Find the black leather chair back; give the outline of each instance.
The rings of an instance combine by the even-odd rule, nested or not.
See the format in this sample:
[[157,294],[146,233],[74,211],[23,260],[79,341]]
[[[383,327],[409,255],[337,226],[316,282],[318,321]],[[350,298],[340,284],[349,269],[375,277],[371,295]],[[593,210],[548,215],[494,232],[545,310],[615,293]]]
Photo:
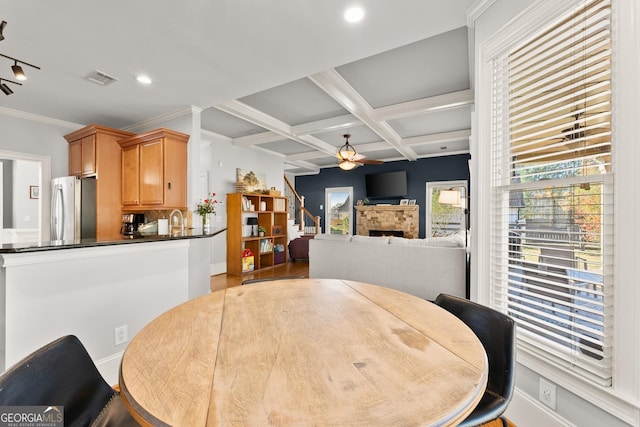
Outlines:
[[489,370],[487,388],[481,401],[469,417],[462,422],[460,426],[478,425],[498,418],[505,411],[512,396],[515,382],[515,323],[511,317],[490,308],[465,299],[445,294],[441,294],[436,298],[435,303],[453,314],[461,320],[474,332],[481,342],[487,355]]
[[[0,406],[20,406],[29,405],[64,406],[64,426],[90,426],[113,400],[122,407],[118,412],[117,419],[125,425],[137,425],[126,411],[114,389],[107,384],[95,366],[85,348],[77,337],[70,335],[58,339],[37,350],[13,366],[0,376]],[[104,419],[106,415],[113,415],[113,410],[102,413],[101,425],[119,425]]]

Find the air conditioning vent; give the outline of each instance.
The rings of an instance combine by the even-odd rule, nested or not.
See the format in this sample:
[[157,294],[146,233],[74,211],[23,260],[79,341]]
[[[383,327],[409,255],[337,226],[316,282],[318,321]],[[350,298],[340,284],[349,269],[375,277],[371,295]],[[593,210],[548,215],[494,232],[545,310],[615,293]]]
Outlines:
[[117,81],[118,79],[100,71],[96,70],[85,76],[90,81],[103,86],[106,86]]

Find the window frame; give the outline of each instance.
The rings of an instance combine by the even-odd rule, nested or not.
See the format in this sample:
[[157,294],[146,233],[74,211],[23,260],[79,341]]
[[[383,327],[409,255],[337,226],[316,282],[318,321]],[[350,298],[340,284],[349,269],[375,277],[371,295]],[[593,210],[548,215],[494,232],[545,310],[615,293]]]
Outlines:
[[[615,348],[613,356],[613,383],[611,387],[597,386],[571,373],[532,350],[518,345],[517,363],[543,376],[549,378],[562,387],[632,425],[639,419],[638,399],[640,399],[640,368],[636,362],[640,356],[640,333],[626,334],[622,330],[640,322],[640,314],[636,308],[640,303],[640,289],[634,285],[640,275],[640,266],[636,259],[639,253],[640,229],[626,225],[636,223],[640,206],[640,167],[640,149],[636,146],[640,137],[640,88],[636,81],[640,70],[640,62],[637,57],[620,53],[640,50],[636,24],[640,17],[640,6],[632,0],[614,0],[612,5],[613,35],[613,126],[612,131],[617,144],[612,161],[616,165],[615,194],[626,196],[614,198],[614,275],[616,279],[614,336]],[[474,127],[471,143],[471,152],[475,167],[470,178],[475,182],[471,202],[471,226],[475,243],[472,248],[471,298],[494,307],[489,273],[490,253],[490,238],[491,154],[487,148],[490,143],[491,60],[514,43],[531,35],[547,24],[549,16],[556,16],[582,2],[574,0],[541,0],[535,2],[483,42],[476,42],[476,108],[472,116]]]
[[[432,210],[433,206],[430,202],[432,198],[433,191],[437,189],[464,188],[465,197],[468,203],[468,180],[454,180],[452,181],[432,181],[426,182],[426,192],[425,201],[426,205],[425,220],[425,237],[429,237],[432,236]],[[463,219],[463,226],[467,229],[469,225],[465,212],[466,207],[461,206],[460,208]]]
[[331,221],[331,207],[330,209],[331,195],[334,193],[348,193],[348,205],[349,218],[348,231],[347,235],[354,235],[354,210],[353,191],[353,187],[329,187],[325,189],[325,234],[332,234]]

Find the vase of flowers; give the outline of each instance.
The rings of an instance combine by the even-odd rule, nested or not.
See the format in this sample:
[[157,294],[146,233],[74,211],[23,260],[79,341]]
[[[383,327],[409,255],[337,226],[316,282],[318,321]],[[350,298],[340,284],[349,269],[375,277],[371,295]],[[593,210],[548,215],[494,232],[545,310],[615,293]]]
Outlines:
[[208,198],[201,202],[197,203],[195,212],[202,217],[202,225],[203,231],[208,231],[210,228],[210,215],[215,215],[216,211],[215,210],[216,206],[219,202],[215,198],[216,194],[217,193],[213,192],[209,194]]

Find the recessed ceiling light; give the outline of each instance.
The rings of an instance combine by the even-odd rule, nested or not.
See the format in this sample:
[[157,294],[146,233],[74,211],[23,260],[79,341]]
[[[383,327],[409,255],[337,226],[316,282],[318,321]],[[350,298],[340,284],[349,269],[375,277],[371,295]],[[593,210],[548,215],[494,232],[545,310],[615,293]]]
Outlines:
[[140,83],[146,85],[148,85],[152,83],[152,79],[149,76],[145,75],[138,75],[137,77],[136,75],[136,80]]
[[361,21],[363,18],[365,13],[363,8],[358,6],[354,6],[349,8],[345,10],[344,17],[344,18],[347,22],[354,23]]

